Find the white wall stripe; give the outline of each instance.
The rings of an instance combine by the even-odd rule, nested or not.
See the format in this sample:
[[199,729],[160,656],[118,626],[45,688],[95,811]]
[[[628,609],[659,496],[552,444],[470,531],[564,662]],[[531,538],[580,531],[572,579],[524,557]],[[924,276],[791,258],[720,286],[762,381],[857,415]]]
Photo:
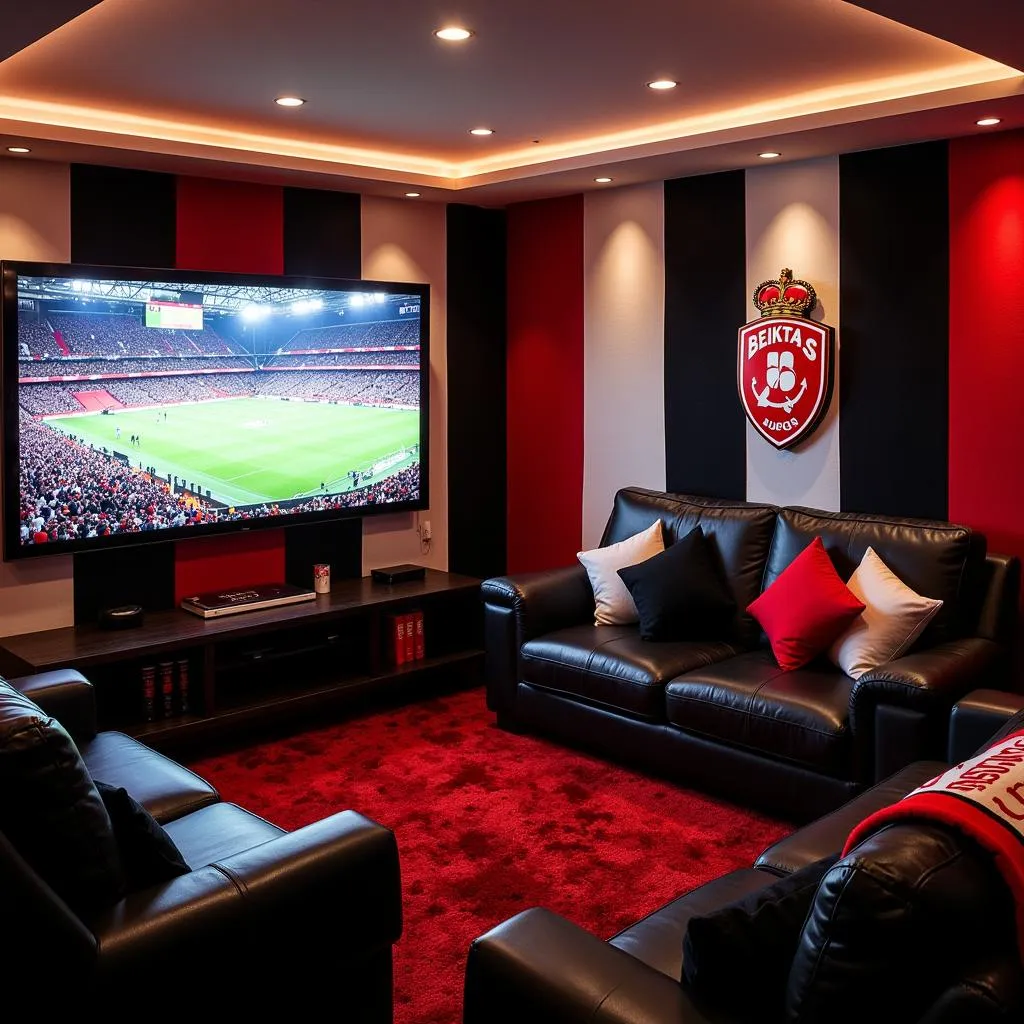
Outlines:
[[[430,329],[430,511],[365,518],[363,525],[363,573],[382,565],[411,562],[443,570],[448,569],[447,480],[446,221],[446,206],[436,203],[411,204],[407,201],[364,196],[361,205],[362,278],[369,280],[427,283],[431,286]],[[417,526],[419,520],[430,520],[432,537],[429,548],[421,544]]]
[[[747,499],[783,505],[805,505],[830,510],[840,509],[839,380],[841,361],[839,354],[839,166],[837,157],[753,169],[746,172],[747,288],[750,293],[761,281],[777,276],[783,267],[791,267],[796,277],[808,280],[817,290],[821,306],[814,316],[836,328],[837,349],[835,389],[829,411],[811,439],[792,450],[779,452],[747,424]],[[751,302],[747,310],[748,321],[758,314]]]
[[[0,159],[0,259],[13,259],[67,262],[70,258],[70,170],[68,165],[16,159]],[[52,556],[42,559],[10,563],[0,562],[0,635],[7,636],[25,632],[55,628],[73,624],[73,591],[72,560],[70,556]]]
[[584,349],[585,429],[582,545],[587,549],[598,544],[617,488],[634,484],[663,490],[665,483],[664,340],[664,186],[658,183],[591,193],[584,198]]

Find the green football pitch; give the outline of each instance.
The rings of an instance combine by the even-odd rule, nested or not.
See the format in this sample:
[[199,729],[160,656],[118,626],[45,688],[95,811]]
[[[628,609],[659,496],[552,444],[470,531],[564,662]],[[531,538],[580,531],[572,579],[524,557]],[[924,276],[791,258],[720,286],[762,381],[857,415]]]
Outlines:
[[[419,410],[330,405],[263,398],[239,398],[213,402],[121,411],[112,414],[49,418],[46,423],[101,448],[127,456],[133,466],[153,466],[161,477],[176,476],[232,506],[282,500],[318,493],[323,482],[333,494],[351,488],[348,473],[353,470],[367,471],[380,460],[389,460],[374,480],[393,473],[419,458],[411,450],[419,441]],[[140,435],[138,446],[129,444],[132,434]]]

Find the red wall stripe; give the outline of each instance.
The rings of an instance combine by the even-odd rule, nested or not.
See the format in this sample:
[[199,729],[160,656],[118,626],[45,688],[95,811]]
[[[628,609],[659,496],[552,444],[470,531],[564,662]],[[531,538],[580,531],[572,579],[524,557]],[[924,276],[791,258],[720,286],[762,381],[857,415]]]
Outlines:
[[508,209],[508,349],[507,360],[508,572],[540,569],[572,563],[581,544],[584,428],[583,355],[584,350],[583,237],[583,197],[579,195],[514,205]]
[[950,318],[949,517],[985,532],[990,550],[1024,555],[1024,314],[1024,131],[954,139],[950,144]]
[[[271,274],[283,274],[284,256],[283,190],[279,187],[181,176],[177,179],[176,266],[182,269]],[[175,600],[206,590],[283,580],[285,576],[285,544],[283,530],[277,529],[254,533],[197,539],[175,545]]]
[[179,177],[177,181],[177,215],[176,264],[177,268],[240,273],[282,274],[284,270],[284,248],[283,189],[279,187],[211,179]]

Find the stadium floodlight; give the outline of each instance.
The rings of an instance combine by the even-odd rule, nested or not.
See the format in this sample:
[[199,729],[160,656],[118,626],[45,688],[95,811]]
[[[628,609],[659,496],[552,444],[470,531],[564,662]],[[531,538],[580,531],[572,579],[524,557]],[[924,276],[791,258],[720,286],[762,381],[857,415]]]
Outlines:
[[241,310],[241,316],[244,321],[254,323],[262,320],[272,312],[272,308],[267,306],[263,306],[256,304],[252,304],[245,307]]
[[300,314],[312,312],[322,308],[323,304],[322,300],[318,298],[311,298],[309,299],[301,299],[294,302],[291,307],[292,313]]
[[359,292],[353,292],[350,298],[350,304],[354,307],[360,307],[364,305],[364,295]]
[[378,304],[386,302],[387,297],[386,293],[378,292],[373,294],[373,301]]

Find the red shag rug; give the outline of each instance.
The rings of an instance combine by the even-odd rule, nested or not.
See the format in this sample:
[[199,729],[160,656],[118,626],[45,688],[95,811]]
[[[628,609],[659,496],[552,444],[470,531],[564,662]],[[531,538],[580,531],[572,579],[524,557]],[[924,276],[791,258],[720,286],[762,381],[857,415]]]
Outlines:
[[395,952],[396,1024],[456,1024],[460,1020],[465,959],[471,940],[522,909],[543,904],[604,939],[687,890],[735,868],[749,865],[762,849],[788,832],[790,826],[537,738],[510,734],[498,729],[479,689],[369,715],[191,765],[229,799],[290,831],[342,809],[353,808],[396,831],[402,868],[405,933]]

